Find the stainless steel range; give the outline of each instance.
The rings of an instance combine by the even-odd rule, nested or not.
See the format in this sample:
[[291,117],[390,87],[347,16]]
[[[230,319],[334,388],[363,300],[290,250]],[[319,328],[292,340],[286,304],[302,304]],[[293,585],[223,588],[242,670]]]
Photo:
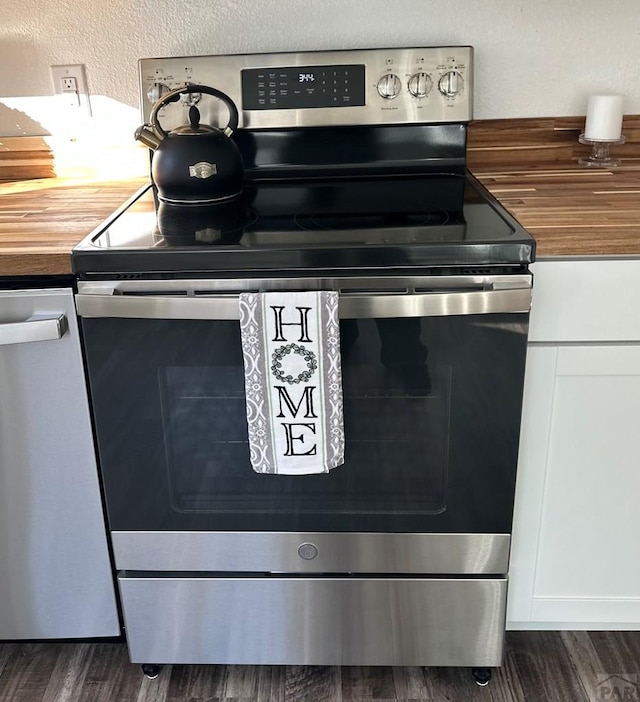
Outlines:
[[[242,194],[232,207],[175,207],[159,202],[152,186],[144,189],[75,249],[73,256],[104,490],[131,660],[142,664],[192,663],[470,666],[481,684],[502,658],[511,528],[530,299],[534,241],[466,171],[466,123],[471,119],[473,78],[470,46],[310,53],[146,59],[139,62],[143,119],[147,120],[157,98],[188,82],[213,86],[230,96],[239,109],[239,127],[234,136],[246,168]],[[238,296],[243,291],[338,290],[346,462],[326,474],[302,476],[257,474],[249,462]],[[190,93],[160,110],[164,126],[182,125],[195,100],[204,122],[226,124],[225,107],[209,96]]]

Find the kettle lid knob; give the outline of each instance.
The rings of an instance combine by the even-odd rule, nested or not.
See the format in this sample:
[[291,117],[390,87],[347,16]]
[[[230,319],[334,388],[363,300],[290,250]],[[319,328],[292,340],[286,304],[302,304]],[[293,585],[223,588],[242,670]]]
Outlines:
[[189,124],[178,127],[171,132],[172,135],[196,135],[217,134],[221,133],[219,129],[206,124],[200,124],[200,110],[194,105],[192,105],[189,110],[188,116],[189,120]]
[[189,119],[190,125],[193,131],[197,132],[199,130],[200,120],[200,111],[196,105],[192,105],[189,110]]

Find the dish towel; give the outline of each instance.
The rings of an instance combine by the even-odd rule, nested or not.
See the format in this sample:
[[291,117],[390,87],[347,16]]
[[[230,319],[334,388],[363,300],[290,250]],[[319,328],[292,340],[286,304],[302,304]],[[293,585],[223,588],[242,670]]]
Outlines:
[[246,404],[251,464],[255,472],[295,475],[323,473],[344,463],[344,441],[342,383],[339,341],[338,292],[241,293],[240,298],[240,321],[245,377]]

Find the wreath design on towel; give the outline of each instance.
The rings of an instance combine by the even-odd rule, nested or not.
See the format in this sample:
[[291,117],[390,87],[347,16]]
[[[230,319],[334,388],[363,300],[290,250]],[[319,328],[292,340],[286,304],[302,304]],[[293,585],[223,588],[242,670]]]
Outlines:
[[[297,344],[293,343],[278,348],[273,352],[271,369],[274,376],[282,382],[290,384],[297,384],[303,382],[308,382],[318,367],[316,356],[313,352]],[[292,353],[301,356],[306,361],[307,369],[294,378],[291,374],[285,374],[282,363],[286,356]]]

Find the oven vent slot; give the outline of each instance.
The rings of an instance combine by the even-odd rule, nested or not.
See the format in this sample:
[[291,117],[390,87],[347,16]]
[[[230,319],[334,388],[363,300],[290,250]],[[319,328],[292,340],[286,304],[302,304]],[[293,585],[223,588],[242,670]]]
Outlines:
[[479,284],[478,285],[462,286],[440,287],[417,287],[412,291],[417,294],[446,294],[450,293],[473,292],[490,290],[491,288],[485,285]]
[[137,290],[121,290],[116,288],[113,292],[113,296],[140,297],[146,297],[156,295],[160,295],[163,297],[188,297],[192,294],[188,291],[183,289],[166,289],[160,290],[145,289]]
[[144,274],[140,273],[122,273],[115,276],[118,280],[138,280],[144,278]]
[[347,296],[370,295],[378,295],[382,294],[387,295],[406,295],[410,293],[409,289],[405,287],[389,288],[382,288],[379,287],[375,288],[339,288],[340,295]]
[[198,297],[207,296],[213,296],[217,297],[224,296],[230,297],[234,296],[238,296],[242,293],[278,292],[305,292],[318,289],[318,288],[311,286],[307,287],[295,288],[270,288],[264,289],[258,288],[254,288],[204,289],[200,289],[194,290],[191,294]]
[[250,292],[260,292],[257,290],[241,290],[237,289],[223,290],[208,290],[196,290],[191,292],[191,295],[195,297],[237,298],[241,293]]

